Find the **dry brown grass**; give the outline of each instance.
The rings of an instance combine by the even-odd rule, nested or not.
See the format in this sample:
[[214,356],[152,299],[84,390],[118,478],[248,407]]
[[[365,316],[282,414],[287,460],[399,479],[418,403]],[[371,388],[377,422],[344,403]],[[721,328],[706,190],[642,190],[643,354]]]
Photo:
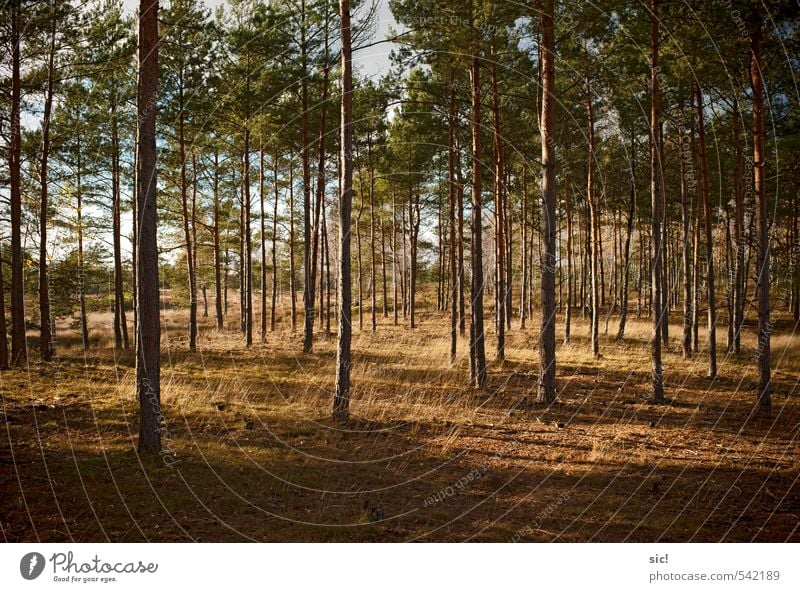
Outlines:
[[[775,416],[770,420],[750,419],[757,377],[752,359],[755,339],[749,329],[741,356],[720,354],[718,379],[708,380],[704,352],[687,361],[680,358],[676,318],[671,327],[672,342],[665,355],[667,405],[654,406],[647,399],[649,375],[648,322],[630,319],[625,342],[615,343],[616,317],[601,340],[601,358],[589,357],[585,321],[576,315],[572,343],[558,347],[559,403],[549,408],[528,404],[537,384],[537,322],[509,334],[505,364],[491,364],[488,389],[479,393],[467,388],[466,341],[460,341],[457,364],[448,364],[447,317],[422,306],[417,330],[394,326],[380,316],[377,335],[355,329],[352,419],[346,426],[330,421],[335,338],[318,333],[314,354],[300,355],[300,335],[290,331],[284,318],[279,330],[248,351],[235,328],[237,309],[229,311],[230,330],[218,335],[204,318],[198,354],[186,354],[185,311],[165,312],[162,393],[169,434],[164,446],[180,461],[173,465],[136,456],[137,406],[133,396],[133,355],[110,350],[109,315],[92,316],[95,347],[86,361],[63,323],[58,363],[0,375],[6,444],[0,459],[0,523],[4,540],[91,541],[191,540],[350,541],[463,540],[656,541],[800,541],[800,463],[798,459],[800,342],[782,318],[773,339]],[[493,358],[495,336],[490,331],[486,352]]]

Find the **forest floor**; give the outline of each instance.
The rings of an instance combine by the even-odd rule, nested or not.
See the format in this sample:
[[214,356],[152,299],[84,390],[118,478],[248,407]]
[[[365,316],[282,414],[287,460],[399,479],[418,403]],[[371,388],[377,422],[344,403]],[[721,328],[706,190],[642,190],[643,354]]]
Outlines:
[[[558,324],[558,403],[548,408],[524,403],[536,390],[538,317],[521,331],[516,318],[508,337],[505,363],[490,363],[488,386],[482,393],[469,389],[465,339],[459,341],[459,362],[448,364],[448,316],[421,305],[416,329],[395,325],[379,313],[377,335],[371,335],[369,312],[364,315],[364,332],[354,329],[351,419],[345,426],[330,420],[335,363],[335,336],[317,335],[313,355],[300,354],[301,313],[295,334],[284,323],[261,344],[257,314],[254,348],[246,350],[236,329],[237,309],[228,316],[230,331],[215,333],[212,318],[203,318],[198,353],[187,354],[186,311],[166,310],[163,319],[162,397],[167,428],[164,458],[140,458],[136,453],[138,406],[133,392],[134,355],[110,348],[110,314],[91,316],[95,344],[85,359],[76,332],[62,327],[58,362],[0,374],[3,441],[0,451],[0,527],[4,541],[787,541],[800,541],[800,341],[790,320],[778,316],[773,339],[773,419],[751,419],[757,383],[754,326],[749,323],[740,356],[725,354],[725,329],[720,328],[719,377],[708,379],[705,331],[701,329],[701,351],[688,361],[680,358],[680,318],[672,316],[671,341],[663,360],[667,405],[650,404],[649,323],[633,313],[624,342],[616,342],[617,317],[612,317],[607,335],[601,334],[601,358],[590,357],[586,320],[574,313],[571,344],[563,346],[563,317]],[[486,355],[493,360],[496,340],[490,320]]]

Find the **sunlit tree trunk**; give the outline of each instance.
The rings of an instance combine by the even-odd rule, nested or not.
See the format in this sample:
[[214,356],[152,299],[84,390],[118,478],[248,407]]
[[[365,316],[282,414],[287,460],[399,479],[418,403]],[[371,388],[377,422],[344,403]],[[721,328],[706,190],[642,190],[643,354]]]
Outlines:
[[587,75],[586,82],[586,105],[588,125],[587,187],[587,197],[590,215],[591,238],[590,243],[590,279],[591,301],[590,335],[591,351],[593,356],[599,356],[599,308],[601,300],[604,296],[604,289],[601,291],[599,265],[601,256],[599,252],[600,244],[600,229],[598,207],[594,189],[594,163],[595,159],[594,118],[590,80]]
[[137,106],[138,115],[137,200],[137,293],[136,386],[140,409],[140,423],[138,449],[140,453],[157,454],[161,451],[161,425],[163,421],[160,400],[160,318],[158,270],[156,190],[156,99],[158,80],[158,0],[141,0],[139,10],[139,72]]
[[757,359],[759,375],[759,382],[757,404],[757,413],[768,418],[771,414],[771,334],[773,326],[770,317],[770,302],[769,291],[770,269],[768,203],[768,198],[765,187],[765,165],[762,64],[761,54],[762,44],[761,30],[757,29],[751,36],[751,74],[753,105],[753,147],[754,189],[756,200],[758,238],[757,261],[758,293],[758,342]]
[[213,200],[214,198],[213,213],[213,222],[212,235],[214,255],[215,295],[215,308],[216,330],[221,331],[224,327],[223,302],[221,275],[220,231],[219,190],[219,155],[216,148],[214,154]]
[[12,324],[11,347],[11,366],[24,369],[28,361],[25,325],[24,284],[22,242],[22,227],[21,160],[21,135],[20,112],[21,90],[20,67],[20,38],[19,21],[21,8],[19,2],[13,2],[11,6],[10,40],[11,52],[11,92],[9,156],[10,206],[11,224],[11,314]]
[[554,72],[555,52],[554,25],[554,0],[541,0],[540,24],[542,35],[540,51],[542,74],[542,101],[540,117],[541,144],[543,172],[542,181],[542,206],[541,233],[543,250],[541,265],[541,274],[542,316],[540,338],[540,364],[538,388],[538,400],[551,405],[556,399],[555,302],[555,275],[556,255],[555,251],[556,215],[556,184],[555,163],[556,159],[554,138],[555,126],[556,89]]
[[265,164],[263,144],[259,148],[259,190],[260,212],[260,240],[261,264],[261,341],[266,342],[267,326],[267,269],[266,246],[266,218],[265,195]]
[[470,336],[471,382],[475,388],[481,389],[485,387],[487,371],[486,367],[483,298],[484,283],[482,241],[482,218],[481,153],[480,68],[479,47],[476,43],[473,53],[470,72],[471,81],[472,133],[472,202],[471,241],[472,257],[471,313]]
[[623,252],[623,270],[622,287],[620,291],[620,319],[617,339],[624,339],[628,313],[629,295],[630,263],[630,249],[634,226],[634,222],[636,213],[636,156],[635,151],[636,147],[634,134],[632,132],[631,137],[631,177],[629,202],[627,218],[627,228],[625,242]]
[[115,347],[127,350],[130,346],[125,306],[123,269],[122,268],[121,237],[121,182],[119,136],[116,100],[111,106],[112,180],[112,219],[114,270],[114,284],[115,298],[114,321]]
[[339,220],[340,228],[339,326],[337,344],[336,377],[333,407],[334,420],[343,421],[349,418],[351,350],[351,286],[350,239],[353,165],[353,141],[352,96],[353,91],[350,10],[350,0],[340,0],[341,34],[342,93],[341,114],[341,186]]
[[496,299],[496,318],[497,342],[496,359],[501,362],[505,360],[505,350],[506,300],[506,279],[505,258],[506,252],[504,211],[503,162],[502,147],[500,135],[500,112],[496,66],[493,59],[491,71],[492,105],[492,126],[495,166],[494,177],[495,223],[497,284]]
[[48,168],[51,144],[50,137],[50,130],[54,88],[54,66],[56,50],[57,19],[50,15],[52,19],[48,52],[47,76],[42,119],[42,133],[40,171],[40,209],[39,224],[40,228],[39,273],[40,340],[40,348],[42,361],[51,361],[55,353],[54,338],[51,331],[50,293],[48,279],[47,243],[48,203],[49,194],[48,179]]
[[695,85],[695,96],[698,119],[698,141],[700,165],[700,187],[702,194],[704,217],[704,225],[706,248],[706,279],[708,318],[709,358],[709,366],[708,375],[712,377],[716,376],[717,370],[716,341],[716,305],[712,226],[712,217],[710,199],[709,180],[706,151],[704,118],[702,96],[699,85]]
[[661,166],[659,143],[660,118],[659,59],[659,33],[658,0],[651,0],[651,14],[650,18],[651,32],[651,113],[650,144],[651,178],[651,225],[652,237],[651,278],[653,294],[653,331],[651,339],[652,357],[652,379],[653,401],[664,402],[663,376],[661,355],[662,331],[661,324],[666,321],[662,307],[661,286],[661,215]]
[[5,287],[3,271],[2,249],[0,247],[0,371],[9,369],[9,359],[8,340],[5,310]]

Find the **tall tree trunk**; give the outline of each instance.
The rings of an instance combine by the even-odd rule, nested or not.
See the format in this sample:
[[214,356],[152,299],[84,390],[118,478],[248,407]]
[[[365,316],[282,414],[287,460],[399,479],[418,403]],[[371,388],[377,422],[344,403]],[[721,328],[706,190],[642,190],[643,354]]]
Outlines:
[[502,171],[502,182],[504,235],[505,257],[504,255],[505,279],[504,287],[506,331],[510,331],[511,327],[513,307],[513,294],[512,290],[513,286],[512,282],[513,276],[513,234],[512,217],[509,210],[509,203],[507,189],[509,185],[507,176],[507,168],[505,158],[503,158],[501,169]]
[[455,176],[455,140],[456,110],[455,95],[456,89],[454,71],[451,69],[448,120],[448,190],[449,212],[448,218],[449,228],[449,261],[450,283],[450,365],[454,364],[456,359],[457,351],[458,323],[458,293],[459,285],[456,243],[456,210],[457,184]]
[[[527,314],[527,302],[528,280],[529,271],[528,264],[528,204],[527,181],[527,166],[523,163],[522,172],[522,182],[521,205],[522,214],[521,235],[520,262],[520,305],[519,328],[525,330]],[[567,320],[567,337],[569,334],[569,325]],[[568,217],[570,212],[568,205]],[[566,315],[569,317],[569,310]],[[564,341],[568,341],[568,336]]]
[[272,226],[272,242],[271,246],[272,268],[272,285],[270,323],[270,331],[274,332],[276,328],[276,309],[278,282],[277,251],[277,228],[279,195],[278,173],[279,161],[279,153],[276,148],[273,165],[274,204]]
[[244,166],[244,224],[245,256],[246,260],[245,271],[246,284],[245,289],[246,296],[245,303],[246,310],[245,319],[246,347],[251,347],[253,344],[253,301],[252,254],[251,204],[250,185],[250,131],[247,123],[245,127]]
[[[361,219],[364,207],[364,194],[363,177],[360,166],[358,175],[360,188],[359,195],[359,208],[355,223],[356,233],[357,257],[357,266],[358,298],[357,298],[359,326],[359,332],[363,332],[363,312],[364,308],[363,297],[363,277],[362,254],[361,227]],[[358,158],[358,153],[356,148],[356,158]]]
[[651,87],[652,91],[651,102],[650,156],[651,166],[651,212],[652,249],[651,278],[653,293],[653,332],[651,340],[652,354],[652,378],[653,400],[657,402],[664,402],[663,376],[661,355],[662,323],[666,321],[662,307],[661,288],[661,233],[660,229],[661,217],[661,176],[662,166],[659,145],[660,116],[659,61],[659,29],[658,10],[659,0],[651,0]]
[[736,245],[733,306],[734,312],[734,353],[739,354],[741,350],[741,331],[744,317],[745,297],[745,282],[744,255],[745,251],[744,236],[744,195],[743,176],[744,162],[741,138],[741,114],[738,101],[738,88],[734,94],[732,111],[733,127],[733,139],[735,154],[735,170],[734,174],[735,192],[734,239]]
[[659,122],[660,124],[657,145],[662,174],[661,179],[662,219],[661,256],[662,256],[661,279],[662,285],[661,289],[662,307],[664,317],[664,321],[661,326],[662,330],[662,341],[664,346],[667,346],[669,339],[669,316],[670,310],[668,272],[670,259],[669,254],[668,225],[668,211],[666,199],[666,189],[663,172],[665,167],[664,160],[663,137],[663,122]]
[[296,303],[296,291],[295,248],[294,206],[294,183],[293,156],[290,154],[289,163],[289,270],[290,303],[291,307],[291,328],[292,332],[296,332],[296,318],[297,314]]
[[214,256],[215,294],[215,308],[216,330],[221,331],[224,327],[223,302],[221,275],[220,231],[219,190],[219,156],[218,151],[215,147],[214,154],[214,163],[213,196],[214,201],[213,212],[213,226],[212,233]]
[[42,361],[51,361],[55,353],[54,340],[51,331],[51,316],[48,279],[47,248],[48,198],[48,167],[51,143],[50,138],[50,129],[54,87],[54,66],[56,49],[57,19],[52,16],[48,56],[47,75],[42,122],[42,134],[40,172],[40,220],[39,284],[40,328],[40,348]]
[[12,324],[11,347],[11,365],[18,368],[26,367],[28,361],[25,322],[23,258],[22,254],[21,179],[21,135],[20,112],[21,91],[20,68],[20,39],[19,22],[21,7],[19,2],[13,2],[11,8],[11,30],[10,41],[12,53],[10,131],[9,160],[10,189],[11,241],[11,312]]
[[112,210],[115,302],[114,321],[115,347],[127,350],[130,347],[125,306],[121,245],[121,182],[119,136],[116,101],[113,101],[111,107],[112,179]]
[[353,166],[352,75],[352,60],[350,10],[350,0],[340,0],[342,81],[341,128],[341,157],[340,236],[339,325],[337,345],[337,367],[333,408],[333,416],[335,420],[344,421],[349,417],[351,351],[351,279],[350,256],[350,238]]
[[690,184],[687,175],[686,160],[692,158],[691,147],[688,143],[685,129],[679,129],[679,146],[680,183],[681,197],[682,229],[683,286],[683,321],[682,344],[682,354],[685,359],[691,357],[692,349],[692,328],[693,302],[691,284],[692,267],[690,237],[691,219],[691,201],[689,196]]
[[409,240],[410,262],[409,295],[409,312],[410,328],[414,329],[416,326],[416,288],[418,273],[418,240],[420,224],[420,198],[419,191],[412,188],[410,195],[409,210]]
[[267,327],[267,270],[266,247],[266,218],[265,195],[265,165],[263,143],[259,146],[259,189],[260,211],[260,228],[261,272],[261,339],[262,343],[266,341]]
[[406,247],[407,243],[406,238],[407,233],[406,220],[406,209],[404,206],[400,208],[401,212],[401,228],[402,232],[401,237],[402,246],[401,287],[401,294],[403,315],[403,319],[406,320],[408,311],[408,299],[407,264],[408,260]]
[[726,353],[733,353],[734,349],[734,328],[733,295],[735,288],[734,259],[732,243],[731,220],[731,214],[730,209],[727,204],[724,204],[725,222],[725,260],[726,270],[725,277],[728,278],[727,284],[726,305],[728,319],[726,337]]
[[386,243],[386,227],[384,221],[380,219],[381,237],[381,255],[382,277],[382,304],[383,318],[388,318],[388,286],[387,282]]
[[623,272],[622,287],[620,291],[621,306],[620,307],[620,319],[617,337],[618,341],[624,339],[626,325],[628,312],[629,294],[630,262],[630,249],[633,232],[636,209],[636,173],[635,134],[631,133],[631,173],[630,193],[627,220],[627,229],[623,253]]
[[371,268],[370,286],[371,306],[371,330],[373,335],[376,334],[377,326],[377,321],[376,312],[377,308],[376,297],[377,286],[376,265],[376,255],[375,210],[375,176],[374,165],[372,155],[372,149],[370,137],[368,135],[368,145],[369,188],[370,212],[370,246]]
[[313,340],[314,309],[315,287],[314,266],[315,262],[313,250],[312,227],[311,182],[309,140],[309,92],[308,87],[309,75],[308,71],[307,20],[307,13],[306,0],[301,0],[300,50],[301,72],[301,150],[303,194],[303,251],[304,261],[303,265],[304,277],[303,295],[304,317],[304,327],[303,350],[306,354],[312,350]]
[[455,142],[455,160],[457,187],[457,213],[458,221],[457,225],[458,239],[458,278],[459,306],[459,333],[463,338],[466,334],[466,320],[465,303],[466,279],[464,259],[464,184],[462,176],[461,163],[461,150],[457,136]]
[[392,195],[392,259],[393,291],[393,323],[396,327],[399,321],[398,314],[398,290],[399,286],[398,273],[398,269],[397,256],[398,252],[397,243],[397,223],[396,200],[395,195]]
[[500,130],[500,112],[496,65],[493,58],[491,71],[492,107],[492,131],[493,135],[495,172],[494,177],[495,221],[497,283],[496,299],[497,307],[496,313],[497,319],[497,342],[496,359],[501,362],[505,360],[505,350],[506,298],[506,281],[505,257],[506,253],[505,238],[503,170],[504,170]]
[[[320,215],[324,217],[323,204],[325,195],[326,129],[327,104],[329,88],[329,75],[330,69],[329,56],[328,3],[325,3],[324,27],[324,57],[322,91],[319,126],[316,195],[314,207],[313,238],[311,253],[311,268],[308,277],[310,284],[311,308],[305,321],[303,350],[306,354],[313,350],[314,294],[317,277],[317,261],[320,239]],[[322,288],[322,257],[320,257],[320,271],[319,275],[320,291],[320,324],[322,324],[323,293]]]
[[483,274],[482,231],[481,143],[480,82],[480,69],[479,46],[477,42],[473,52],[470,74],[471,78],[472,134],[472,237],[471,248],[472,252],[471,323],[470,327],[471,381],[475,388],[482,389],[486,384],[486,367],[483,298],[484,281]]
[[89,349],[89,334],[87,314],[85,286],[85,272],[83,226],[83,196],[82,173],[82,143],[79,137],[76,146],[77,151],[76,182],[76,229],[78,248],[79,305],[79,317],[83,352],[85,356]]
[[192,233],[190,223],[190,216],[188,200],[188,183],[185,128],[185,117],[184,94],[182,81],[180,81],[178,90],[179,96],[179,108],[178,133],[180,168],[180,186],[183,228],[187,262],[189,297],[189,349],[192,353],[196,351],[197,327],[197,310],[196,283],[194,267]]
[[139,17],[139,42],[138,46],[139,68],[137,107],[138,111],[137,202],[137,292],[136,385],[140,408],[140,423],[138,449],[141,454],[158,454],[161,450],[161,425],[163,421],[160,400],[160,335],[156,193],[156,98],[158,79],[158,0],[140,0]]
[[8,340],[6,320],[5,295],[5,287],[3,269],[2,251],[0,247],[0,371],[8,370],[9,366],[9,357]]
[[542,33],[542,40],[540,50],[542,74],[542,103],[540,117],[541,147],[543,168],[542,189],[541,235],[544,248],[541,265],[541,280],[542,316],[540,338],[540,366],[538,388],[538,400],[551,405],[556,397],[555,303],[556,223],[556,184],[555,165],[556,157],[554,137],[555,123],[556,90],[554,73],[555,51],[554,28],[554,0],[541,0],[540,26]]
[[322,221],[323,247],[325,266],[326,279],[325,283],[326,287],[325,324],[325,331],[326,335],[330,335],[331,307],[331,291],[330,252],[328,239],[327,220],[325,212],[325,196],[323,192],[322,211]]
[[762,40],[761,31],[759,27],[751,36],[751,74],[753,105],[753,154],[754,186],[757,208],[758,247],[757,252],[758,301],[758,344],[757,359],[759,375],[759,382],[756,411],[760,416],[771,417],[771,343],[772,322],[770,318],[769,280],[770,276],[768,201],[765,185],[764,117],[763,112],[763,86],[761,52]]
[[599,284],[600,278],[599,271],[600,257],[599,251],[600,245],[600,226],[597,200],[594,189],[594,164],[595,158],[594,151],[595,147],[594,132],[594,113],[593,109],[590,79],[587,74],[586,81],[586,104],[588,127],[587,185],[587,198],[589,207],[591,235],[590,248],[590,277],[591,303],[590,334],[591,352],[594,357],[599,356],[599,306],[605,291]]
[[709,359],[709,366],[708,375],[712,378],[716,376],[717,370],[716,341],[716,308],[714,264],[712,230],[712,217],[710,200],[709,179],[706,153],[704,119],[702,95],[699,85],[695,84],[695,94],[698,118],[698,136],[702,195],[704,214],[704,219],[707,265],[706,281],[708,313]]
[[700,185],[698,183],[696,195],[695,214],[693,237],[693,246],[692,275],[693,279],[692,296],[693,303],[692,308],[692,329],[693,349],[694,353],[699,351],[699,327],[700,305],[701,275],[700,244],[700,224],[702,217],[702,207],[703,203],[701,193]]

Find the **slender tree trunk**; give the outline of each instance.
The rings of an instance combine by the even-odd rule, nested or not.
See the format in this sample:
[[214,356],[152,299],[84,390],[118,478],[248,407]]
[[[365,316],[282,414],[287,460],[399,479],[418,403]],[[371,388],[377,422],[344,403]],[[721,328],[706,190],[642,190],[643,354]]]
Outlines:
[[[511,327],[513,307],[513,286],[512,281],[513,269],[513,234],[512,219],[509,209],[509,202],[507,188],[509,185],[506,175],[506,164],[505,157],[503,156],[501,169],[503,173],[501,177],[503,182],[502,189],[503,200],[504,242],[505,249],[504,262],[505,281],[504,286],[505,308],[506,331],[510,331]],[[501,147],[501,157],[503,154]]]
[[214,217],[213,222],[213,237],[215,288],[215,308],[216,330],[221,331],[224,327],[223,302],[221,275],[220,231],[219,190],[219,154],[215,148],[214,155],[214,164],[213,197],[214,201],[213,212]]
[[506,291],[505,279],[505,256],[506,252],[504,212],[503,161],[502,148],[500,136],[500,110],[496,66],[493,58],[491,71],[492,105],[492,125],[495,163],[494,187],[495,209],[495,230],[497,259],[496,263],[497,273],[497,290],[496,295],[497,311],[497,345],[496,358],[499,362],[503,362],[505,357]]
[[350,257],[350,237],[353,165],[352,76],[352,61],[350,11],[350,0],[340,0],[342,73],[341,138],[341,173],[340,220],[340,236],[339,327],[337,347],[337,368],[333,406],[333,416],[335,420],[344,421],[349,417],[351,351],[351,280]]
[[[324,60],[318,143],[318,154],[316,196],[314,207],[313,238],[310,261],[311,268],[307,278],[311,285],[309,290],[311,310],[307,310],[304,329],[304,352],[309,353],[313,350],[314,295],[317,278],[317,261],[320,238],[320,215],[324,217],[323,206],[325,190],[325,177],[326,147],[325,138],[330,65],[329,60],[328,6],[326,2],[323,29],[324,27]],[[322,308],[323,302],[321,258],[320,256],[320,324],[322,324]]]
[[291,328],[292,332],[296,332],[296,318],[297,314],[296,303],[296,292],[295,247],[294,208],[294,195],[293,158],[290,154],[289,165],[289,274],[291,314]]
[[139,453],[158,454],[161,450],[161,432],[163,419],[160,402],[160,336],[156,192],[156,96],[158,80],[158,0],[140,0],[139,17],[139,75],[137,105],[138,109],[137,200],[137,330],[136,344],[137,348],[136,377],[137,395],[140,405]]
[[733,122],[733,139],[735,154],[735,170],[734,174],[735,192],[735,210],[734,237],[736,248],[734,282],[734,300],[733,304],[734,314],[734,353],[739,354],[741,350],[741,331],[744,317],[745,295],[745,284],[744,255],[745,251],[744,236],[744,200],[743,171],[744,167],[741,137],[741,114],[736,91],[733,100],[732,118]]
[[716,308],[712,226],[712,215],[710,201],[709,179],[706,153],[704,119],[702,96],[699,85],[695,85],[695,94],[698,117],[698,135],[701,181],[701,186],[704,214],[704,223],[706,247],[706,279],[708,314],[709,356],[709,366],[708,375],[712,378],[716,376],[717,370],[716,341]]
[[[242,181],[240,185],[240,200],[239,223],[239,288],[240,314],[240,328],[243,335],[246,334],[246,296],[245,292],[246,280],[245,232],[245,216],[244,177],[244,171],[242,168]],[[242,164],[244,168],[243,160]]]
[[652,378],[653,400],[657,402],[664,402],[663,376],[661,354],[662,323],[666,321],[662,307],[661,288],[661,233],[660,229],[661,217],[661,166],[659,143],[660,118],[659,59],[659,37],[658,0],[651,0],[651,87],[652,91],[651,104],[650,139],[651,181],[652,257],[651,272],[653,295],[653,332],[651,340],[652,354]]
[[590,79],[587,74],[586,81],[586,106],[588,122],[587,190],[587,194],[590,216],[590,225],[592,237],[590,243],[590,268],[591,300],[590,339],[592,356],[599,357],[599,305],[604,296],[605,289],[599,285],[600,277],[600,230],[598,206],[594,190],[594,162],[595,158],[594,151],[595,146],[594,133],[594,113],[593,109]]
[[83,228],[83,196],[82,173],[82,144],[79,138],[77,143],[76,190],[76,230],[78,246],[79,302],[79,313],[83,352],[85,356],[89,349],[89,332],[87,314],[85,286],[85,270]]
[[681,129],[679,133],[680,155],[679,153],[681,201],[682,223],[683,288],[683,321],[682,344],[682,354],[685,359],[691,357],[692,349],[692,326],[693,304],[691,285],[692,262],[691,257],[690,235],[691,221],[691,201],[689,196],[690,186],[687,176],[686,162],[692,155],[691,148],[687,141],[685,130]]
[[277,254],[277,228],[279,195],[278,173],[279,159],[279,153],[277,149],[274,157],[273,176],[274,192],[275,194],[272,225],[272,243],[271,247],[272,267],[272,288],[271,301],[270,324],[270,331],[274,332],[276,328],[276,310],[278,279]]
[[382,277],[382,304],[383,318],[388,318],[388,286],[387,282],[386,245],[386,229],[384,221],[380,219],[381,237],[381,255]]
[[456,359],[457,351],[458,323],[458,289],[459,285],[456,243],[456,208],[457,186],[455,175],[455,128],[456,122],[455,85],[454,72],[451,70],[448,122],[448,166],[449,230],[449,245],[450,299],[450,365],[454,364]]
[[197,310],[198,306],[197,299],[197,274],[198,262],[197,229],[197,202],[198,180],[198,171],[196,161],[196,155],[193,149],[192,154],[192,195],[190,219],[191,227],[192,231],[191,236],[191,241],[192,247],[190,255],[192,261],[195,299],[194,316],[193,322],[195,329],[195,343],[198,336]]
[[112,220],[114,267],[114,282],[115,296],[114,323],[115,347],[127,350],[130,347],[125,306],[121,245],[121,185],[119,137],[116,100],[111,106],[112,180]]
[[330,257],[327,226],[325,210],[325,199],[323,192],[322,213],[323,246],[325,261],[326,278],[325,285],[326,283],[325,328],[326,335],[330,335],[331,331],[330,325],[331,317],[331,288]]
[[662,330],[662,343],[666,347],[669,340],[669,317],[670,309],[668,276],[670,259],[669,254],[668,225],[668,210],[666,200],[666,188],[664,180],[664,171],[665,167],[663,143],[663,122],[660,123],[657,146],[661,171],[662,226],[661,249],[662,262],[661,263],[661,295],[662,301],[661,306],[663,310],[664,320],[661,326]]
[[483,270],[482,235],[481,139],[480,88],[480,67],[479,48],[477,44],[473,52],[470,73],[471,77],[472,135],[472,241],[471,245],[472,253],[471,321],[470,329],[471,381],[475,388],[482,389],[486,386],[486,367],[483,298],[484,283]]
[[693,259],[692,263],[693,267],[693,289],[692,297],[693,301],[692,310],[692,329],[693,349],[694,353],[699,351],[699,325],[700,303],[701,277],[700,242],[700,224],[702,216],[702,207],[703,203],[699,183],[698,185],[696,197],[695,218],[693,236]]
[[620,307],[620,319],[617,337],[618,341],[624,339],[628,313],[629,293],[630,265],[630,249],[633,232],[636,209],[636,170],[635,137],[633,133],[631,135],[631,173],[630,194],[627,221],[627,229],[623,253],[623,274],[622,287],[620,293],[621,304]]
[[758,305],[758,342],[757,359],[759,374],[759,382],[756,411],[760,416],[771,417],[771,334],[773,326],[770,316],[770,306],[769,289],[770,271],[768,201],[765,185],[764,117],[763,112],[763,86],[761,52],[762,39],[760,27],[751,36],[751,78],[753,98],[753,154],[754,186],[757,208],[758,247],[757,251]]
[[40,348],[42,361],[51,361],[55,353],[54,340],[51,331],[51,316],[48,279],[47,246],[48,200],[49,195],[48,184],[48,169],[50,150],[50,129],[54,87],[54,73],[56,46],[56,28],[57,20],[53,17],[48,53],[47,77],[42,122],[42,134],[40,172],[40,216],[39,289],[40,324]]
[[[522,182],[521,205],[522,214],[521,233],[520,264],[520,305],[519,328],[525,330],[527,314],[527,302],[528,280],[529,269],[528,266],[528,205],[527,182],[527,166],[523,165],[522,170]],[[569,317],[569,310],[566,315]],[[570,211],[568,206],[568,216]],[[564,342],[568,341],[567,337]],[[567,336],[569,332],[567,328]]]
[[[360,187],[359,196],[359,207],[355,222],[357,254],[356,253],[357,264],[358,300],[357,298],[359,326],[359,332],[363,332],[363,312],[364,308],[363,297],[363,276],[362,253],[361,228],[361,219],[364,207],[364,197],[363,176],[359,166],[359,183]],[[358,158],[358,152],[356,148],[356,158]]]
[[461,152],[457,136],[455,142],[455,160],[457,187],[458,247],[458,281],[459,303],[459,333],[463,338],[466,334],[466,307],[465,303],[466,279],[464,257],[464,184],[462,176],[461,163]]
[[371,141],[368,136],[368,150],[369,184],[370,216],[370,248],[371,266],[370,270],[371,276],[370,280],[371,312],[371,330],[373,335],[377,333],[377,320],[376,313],[377,309],[376,296],[377,285],[376,264],[376,247],[375,218],[375,178],[374,165],[372,155]]
[[406,238],[407,233],[406,224],[406,209],[404,206],[400,208],[401,212],[402,248],[401,286],[401,296],[404,322],[407,318],[408,308],[408,298],[407,265],[408,260],[406,246],[407,243]]
[[409,210],[409,239],[410,261],[409,296],[409,312],[410,328],[416,328],[416,289],[418,270],[418,239],[420,224],[420,201],[419,191],[412,188],[410,195]]
[[398,252],[397,245],[397,227],[396,197],[393,194],[392,199],[392,263],[393,285],[393,323],[396,327],[399,321],[398,316],[398,289],[399,285],[398,278],[398,271],[397,256]]
[[20,68],[20,39],[19,22],[21,7],[19,2],[13,2],[11,8],[11,33],[10,37],[12,69],[11,76],[11,96],[9,162],[10,186],[11,243],[11,312],[12,324],[11,347],[11,366],[18,368],[25,368],[28,362],[25,321],[23,257],[22,251],[21,182],[21,134],[20,111],[21,91]]
[[197,327],[197,311],[196,282],[194,270],[193,249],[188,198],[188,183],[184,113],[185,115],[183,88],[182,83],[179,83],[179,107],[178,134],[180,169],[180,186],[183,228],[187,263],[189,291],[189,351],[193,353],[196,349]]
[[304,323],[303,351],[308,354],[312,349],[313,341],[314,307],[315,287],[314,266],[315,262],[313,250],[312,226],[311,177],[309,142],[309,91],[308,87],[309,75],[308,71],[307,20],[306,0],[301,0],[300,48],[301,74],[301,151],[303,194],[303,251],[304,261],[303,265],[304,277],[303,295]]
[[555,276],[556,254],[555,250],[556,216],[556,177],[555,172],[556,156],[554,139],[556,91],[554,72],[555,52],[554,27],[554,13],[555,9],[553,0],[541,0],[540,26],[542,33],[542,41],[540,49],[542,74],[542,103],[540,117],[541,145],[543,166],[542,189],[541,235],[544,249],[541,265],[541,281],[542,315],[540,339],[540,367],[538,389],[538,400],[551,405],[556,397],[555,300]]
[[2,252],[0,249],[0,371],[9,370],[9,359],[8,338],[6,320],[5,295],[5,287],[3,271],[3,265]]
[[261,339],[262,343],[266,341],[267,327],[267,269],[266,246],[266,217],[265,194],[265,164],[263,144],[259,148],[259,189],[260,211],[260,228],[261,272]]

